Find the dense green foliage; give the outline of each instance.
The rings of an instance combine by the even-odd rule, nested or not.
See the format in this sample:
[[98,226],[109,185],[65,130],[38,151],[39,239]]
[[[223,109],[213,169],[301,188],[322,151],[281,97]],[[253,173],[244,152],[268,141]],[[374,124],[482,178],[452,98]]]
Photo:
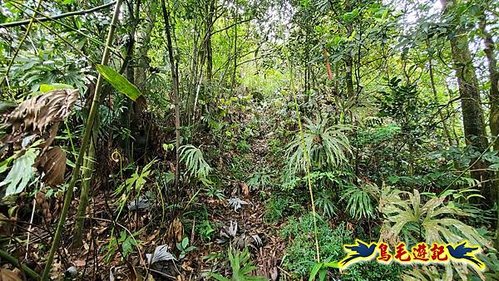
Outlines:
[[[135,280],[338,280],[495,280],[499,271],[499,100],[497,62],[498,1],[480,0],[358,0],[350,1],[328,0],[210,0],[26,1],[10,0],[0,2],[0,248],[0,278],[23,279],[13,268],[20,268],[31,278],[100,280],[125,277]],[[404,266],[394,263],[387,265],[371,261],[339,270],[338,261],[345,257],[344,245],[357,240],[388,243],[393,248],[398,243],[456,243],[466,240],[482,249],[480,256],[487,268],[483,271],[464,263]]]

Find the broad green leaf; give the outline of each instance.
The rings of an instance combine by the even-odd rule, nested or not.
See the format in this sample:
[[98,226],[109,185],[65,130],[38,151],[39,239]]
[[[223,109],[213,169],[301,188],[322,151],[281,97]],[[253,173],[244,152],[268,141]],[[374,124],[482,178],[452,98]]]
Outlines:
[[322,267],[323,265],[323,263],[316,263],[312,269],[309,277],[309,281],[314,281],[317,274]]
[[141,94],[137,87],[130,82],[123,76],[110,67],[103,65],[98,64],[96,67],[98,71],[106,81],[110,83],[115,89],[128,97],[134,101],[141,96]]
[[330,262],[323,263],[325,264],[323,266],[326,268],[340,268],[339,263],[340,262],[334,261]]
[[7,186],[5,197],[6,196],[22,192],[29,183],[34,174],[34,170],[32,167],[39,152],[38,150],[32,149],[28,149],[23,155],[15,160],[14,161],[13,165],[6,178],[0,183],[0,187],[8,185]]
[[59,83],[56,83],[52,84],[41,84],[40,87],[40,92],[45,93],[55,90],[66,89],[74,89],[74,87],[70,85],[66,84]]

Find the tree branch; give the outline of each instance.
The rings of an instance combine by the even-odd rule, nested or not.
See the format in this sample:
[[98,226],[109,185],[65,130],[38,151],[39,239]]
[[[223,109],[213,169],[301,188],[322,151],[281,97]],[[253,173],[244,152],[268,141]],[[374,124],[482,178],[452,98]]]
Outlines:
[[[71,12],[66,13],[55,16],[48,16],[36,18],[34,20],[38,22],[51,21],[67,17],[86,14],[101,10],[109,7],[115,4],[116,2],[114,1],[109,3],[99,6],[86,10],[83,10]],[[21,21],[11,22],[0,24],[0,28],[6,28],[20,26],[29,24],[30,20],[23,20]]]

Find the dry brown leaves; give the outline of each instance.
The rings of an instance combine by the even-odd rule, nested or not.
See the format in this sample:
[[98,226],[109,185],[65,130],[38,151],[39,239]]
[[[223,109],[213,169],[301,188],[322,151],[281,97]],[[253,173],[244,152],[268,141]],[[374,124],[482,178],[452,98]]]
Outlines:
[[45,183],[51,186],[55,186],[64,183],[64,176],[66,168],[66,153],[59,147],[52,147],[44,153],[38,157],[34,167],[41,171],[45,173],[42,179]]
[[181,242],[183,236],[183,232],[184,232],[183,226],[179,218],[175,218],[169,228],[168,234],[168,238],[173,239],[175,239],[176,242]]
[[248,186],[245,182],[241,182],[240,185],[241,191],[244,197],[248,198],[250,194],[250,190]]
[[60,122],[69,115],[71,109],[78,97],[78,90],[55,90],[26,100],[20,104],[9,114],[5,115],[4,124],[10,131],[0,142],[4,144],[12,144],[15,150],[21,148],[25,139],[31,139],[32,142],[41,139],[42,143],[38,146],[43,149],[35,165],[39,170],[45,173],[43,179],[46,184],[53,186],[63,183],[66,163],[66,154],[62,149],[57,147],[47,149],[54,140],[58,130]]
[[57,122],[59,122],[69,115],[70,110],[76,101],[78,96],[78,90],[56,90],[29,99],[23,102],[15,109],[11,112],[7,118],[6,123],[11,124],[13,132],[25,132],[30,131],[38,133],[44,132],[47,127]]
[[22,281],[23,279],[21,275],[21,272],[17,269],[11,270],[4,268],[0,268],[0,281]]

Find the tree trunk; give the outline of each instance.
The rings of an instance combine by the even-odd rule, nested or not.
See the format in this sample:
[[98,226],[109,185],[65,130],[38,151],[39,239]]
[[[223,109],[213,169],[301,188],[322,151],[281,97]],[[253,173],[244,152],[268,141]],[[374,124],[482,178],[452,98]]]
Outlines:
[[[458,82],[461,101],[462,115],[466,144],[475,148],[480,152],[484,152],[488,147],[488,142],[485,131],[484,120],[478,83],[469,48],[466,33],[461,30],[456,26],[458,32],[448,40],[450,41],[453,62]],[[482,188],[482,194],[486,199],[486,203],[491,204],[491,193],[489,181],[490,174],[485,170],[486,164],[482,159],[472,159],[471,163],[475,163],[471,168],[471,174],[473,178],[485,183]],[[450,14],[450,10],[454,4],[453,0],[440,0],[444,9],[443,14]],[[454,23],[458,22],[458,18],[454,18]]]
[[176,145],[176,154],[175,177],[175,186],[178,192],[179,188],[179,174],[180,170],[179,163],[180,133],[180,120],[179,97],[179,89],[178,70],[178,66],[174,58],[174,53],[172,41],[172,28],[170,22],[170,13],[165,4],[165,0],[162,0],[162,10],[164,19],[168,53],[169,57],[170,67],[171,74],[173,87],[172,88],[174,104],[175,112],[175,123]]
[[[494,54],[495,43],[491,34],[486,29],[487,24],[486,20],[486,16],[483,10],[480,16],[479,26],[481,30],[485,45],[484,51],[486,55],[488,63],[489,79],[490,83],[489,96],[489,100],[491,105],[490,109],[489,124],[491,135],[491,141],[493,141],[493,149],[499,153],[499,142],[497,138],[499,137],[499,73],[497,70],[497,61]],[[491,183],[491,187],[494,191],[493,198],[496,203],[499,199],[499,172],[497,172]],[[499,208],[497,208],[496,232],[495,247],[499,251]]]
[[[429,65],[429,72],[431,87],[433,95],[433,98],[436,105],[440,105],[439,104],[438,94],[436,89],[434,76],[433,67],[433,52],[431,52],[428,59]],[[444,133],[448,141],[449,145],[449,146],[453,146],[452,138],[451,138],[449,129],[448,128],[445,120],[443,111],[439,110],[438,112],[442,122]],[[430,44],[428,38],[426,41],[427,49],[430,50]]]
[[207,3],[206,12],[206,19],[205,23],[206,35],[205,43],[206,61],[206,79],[210,84],[213,74],[213,54],[212,45],[211,38],[212,40],[213,21],[215,10],[215,0],[211,0]]
[[[347,54],[346,52],[344,59],[345,63],[345,80],[347,92],[347,98],[350,98],[354,96],[353,79],[352,77],[353,73],[353,59],[351,50],[347,50]],[[347,37],[351,36],[353,32],[353,24],[350,22],[346,24]],[[352,7],[350,2],[346,0],[346,12],[350,12],[352,11]]]

